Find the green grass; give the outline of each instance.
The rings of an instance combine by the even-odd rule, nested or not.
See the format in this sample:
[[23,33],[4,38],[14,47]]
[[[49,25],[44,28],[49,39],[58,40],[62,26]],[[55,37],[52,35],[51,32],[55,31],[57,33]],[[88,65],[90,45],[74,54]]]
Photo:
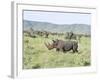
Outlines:
[[[54,36],[50,35],[49,38],[39,37],[39,36],[36,38],[32,38],[28,36],[25,36],[24,34],[24,46],[23,61],[23,69],[29,69],[44,68],[53,68],[68,67],[73,67],[88,66],[91,64],[91,60],[90,57],[91,57],[90,53],[91,53],[90,49],[91,45],[90,38],[86,37],[82,37],[79,42],[79,53],[72,53],[72,51],[67,52],[65,53],[61,52],[57,52],[55,49],[49,50],[48,50],[44,44],[44,42],[48,42],[52,43],[52,39],[60,39],[64,40],[64,36]],[[27,40],[30,42],[25,42]]]

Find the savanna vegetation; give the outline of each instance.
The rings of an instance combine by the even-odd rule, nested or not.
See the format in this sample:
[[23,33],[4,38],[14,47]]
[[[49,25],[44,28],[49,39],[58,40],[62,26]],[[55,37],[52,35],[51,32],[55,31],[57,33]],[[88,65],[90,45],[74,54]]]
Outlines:
[[23,40],[24,47],[23,60],[23,69],[30,69],[45,68],[54,68],[69,67],[74,67],[89,66],[91,63],[91,38],[86,36],[81,36],[80,40],[76,40],[78,41],[78,52],[73,53],[72,51],[69,51],[65,53],[61,52],[62,51],[57,52],[55,49],[49,50],[48,49],[45,45],[44,43],[46,42],[50,42],[48,43],[52,44],[52,40],[56,39],[60,39],[66,41],[67,39],[65,38],[65,34],[59,35],[49,35],[47,38],[43,36],[35,35],[37,37],[32,37],[30,36],[26,33],[24,33],[24,40],[23,38],[24,42]]

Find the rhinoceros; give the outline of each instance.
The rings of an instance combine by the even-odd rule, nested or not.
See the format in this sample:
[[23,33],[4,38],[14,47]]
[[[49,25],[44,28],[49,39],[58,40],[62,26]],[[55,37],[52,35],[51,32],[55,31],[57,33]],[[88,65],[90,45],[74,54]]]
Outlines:
[[66,52],[72,50],[74,52],[72,53],[78,52],[78,42],[76,41],[66,41],[60,40],[56,39],[58,40],[51,40],[54,42],[52,44],[48,43],[49,44],[45,43],[45,44],[49,51],[50,50],[55,48],[57,52],[58,51],[61,51]]

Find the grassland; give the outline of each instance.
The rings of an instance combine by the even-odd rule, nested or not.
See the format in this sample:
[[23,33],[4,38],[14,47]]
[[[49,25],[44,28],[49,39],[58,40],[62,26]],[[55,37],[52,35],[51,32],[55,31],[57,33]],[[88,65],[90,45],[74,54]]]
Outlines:
[[45,42],[49,42],[52,43],[52,40],[55,39],[60,39],[65,40],[64,38],[64,34],[63,36],[59,36],[55,35],[55,36],[50,35],[49,38],[42,37],[38,36],[37,38],[34,38],[27,36],[26,37],[24,33],[24,39],[23,43],[24,45],[23,60],[23,69],[30,69],[45,68],[53,68],[68,67],[74,67],[89,66],[91,63],[91,58],[90,60],[91,54],[91,42],[90,37],[81,37],[79,43],[78,41],[79,49],[78,47],[79,52],[77,53],[72,53],[72,51],[67,52],[65,53],[61,52],[57,52],[55,49],[49,50],[48,50],[44,44]]

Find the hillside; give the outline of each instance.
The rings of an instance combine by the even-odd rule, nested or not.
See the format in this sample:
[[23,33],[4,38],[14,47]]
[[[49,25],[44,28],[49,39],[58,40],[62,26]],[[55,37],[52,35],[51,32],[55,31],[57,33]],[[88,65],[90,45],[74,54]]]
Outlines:
[[55,32],[59,32],[57,33],[64,32],[62,33],[73,31],[74,33],[83,34],[90,34],[91,33],[90,29],[91,31],[91,26],[90,25],[82,24],[65,24],[59,25],[61,24],[55,24],[46,22],[42,22],[32,21],[24,20],[23,22],[24,28],[24,30],[27,30],[32,27],[34,30],[42,31],[40,30],[44,31]]

